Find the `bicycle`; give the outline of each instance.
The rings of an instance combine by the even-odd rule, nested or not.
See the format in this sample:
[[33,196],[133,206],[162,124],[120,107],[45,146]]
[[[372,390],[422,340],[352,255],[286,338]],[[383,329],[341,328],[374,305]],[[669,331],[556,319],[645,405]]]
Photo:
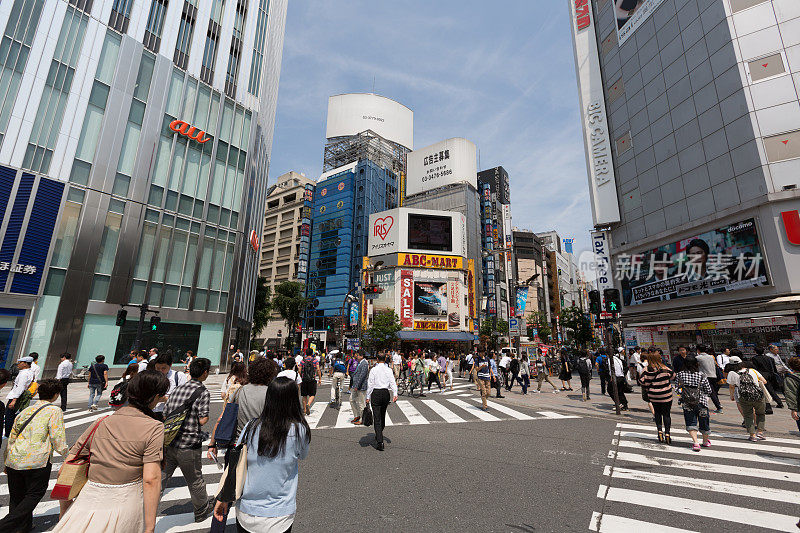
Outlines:
[[71,377],[72,379],[88,381],[89,377],[89,365],[84,365],[81,370],[77,372],[73,369],[71,373]]
[[329,405],[333,408],[338,410],[341,406],[341,396],[343,385],[341,381],[335,388],[335,396],[330,400]]

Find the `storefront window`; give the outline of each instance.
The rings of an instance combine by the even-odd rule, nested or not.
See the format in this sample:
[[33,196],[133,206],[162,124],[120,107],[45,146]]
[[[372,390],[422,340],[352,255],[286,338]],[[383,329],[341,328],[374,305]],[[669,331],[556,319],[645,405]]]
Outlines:
[[22,326],[25,314],[24,310],[7,309],[0,311],[0,368],[10,368],[14,359],[14,354],[22,332]]

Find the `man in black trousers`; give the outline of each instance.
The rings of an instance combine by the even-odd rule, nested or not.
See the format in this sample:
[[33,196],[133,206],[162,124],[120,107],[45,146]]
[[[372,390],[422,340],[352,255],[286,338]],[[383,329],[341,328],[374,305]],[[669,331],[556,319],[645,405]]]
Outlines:
[[377,448],[380,452],[384,450],[383,433],[385,422],[386,411],[390,402],[392,401],[396,402],[398,391],[395,379],[393,373],[386,364],[386,354],[380,353],[377,357],[378,362],[369,372],[366,398],[366,402],[372,405]]

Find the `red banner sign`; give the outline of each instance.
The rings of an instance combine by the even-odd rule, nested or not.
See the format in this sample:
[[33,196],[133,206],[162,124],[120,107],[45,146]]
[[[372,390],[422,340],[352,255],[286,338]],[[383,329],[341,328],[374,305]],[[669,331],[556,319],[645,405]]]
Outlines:
[[400,317],[401,323],[404,328],[411,328],[414,326],[413,313],[414,294],[413,281],[413,272],[409,270],[401,270],[400,297]]

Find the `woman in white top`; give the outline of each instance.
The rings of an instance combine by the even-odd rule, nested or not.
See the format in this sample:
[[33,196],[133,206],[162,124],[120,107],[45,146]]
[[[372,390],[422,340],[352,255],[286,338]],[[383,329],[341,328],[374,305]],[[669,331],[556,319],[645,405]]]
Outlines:
[[392,401],[396,402],[398,391],[396,382],[393,373],[386,364],[386,354],[380,353],[377,357],[378,362],[370,371],[368,378],[368,385],[366,397],[366,403],[371,403],[374,415],[374,426],[378,451],[384,451],[383,434],[383,430],[385,426],[385,421],[386,411],[390,402]]
[[729,386],[731,400],[736,401],[744,420],[743,424],[748,430],[750,441],[756,441],[767,440],[763,433],[765,429],[765,417],[766,405],[771,401],[765,388],[766,381],[762,375],[752,367],[752,363],[748,361],[743,362],[737,357],[732,357],[730,362],[735,365],[725,378]]

